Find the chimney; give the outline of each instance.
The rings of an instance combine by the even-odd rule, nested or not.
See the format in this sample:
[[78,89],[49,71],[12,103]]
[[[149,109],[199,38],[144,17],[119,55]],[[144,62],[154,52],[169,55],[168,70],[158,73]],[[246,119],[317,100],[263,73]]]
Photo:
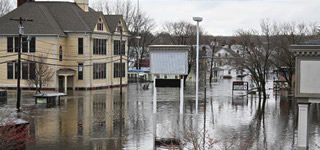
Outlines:
[[88,4],[88,0],[74,0],[75,2],[83,11],[88,12],[89,10]]
[[27,2],[34,2],[34,0],[17,0],[17,7],[21,6],[22,5]]

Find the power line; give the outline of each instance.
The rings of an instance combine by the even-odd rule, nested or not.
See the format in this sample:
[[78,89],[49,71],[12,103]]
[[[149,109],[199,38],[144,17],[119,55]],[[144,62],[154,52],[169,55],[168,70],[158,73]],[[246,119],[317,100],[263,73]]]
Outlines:
[[[92,56],[95,58],[89,58],[91,59],[85,58],[78,58],[81,57],[89,57],[85,55],[63,55],[63,57],[69,58],[67,59],[62,59],[66,61],[71,61],[88,60],[97,60],[108,59],[112,58],[121,57],[118,55],[114,55],[110,56],[102,55],[96,56],[98,55]],[[22,55],[33,56],[33,57],[46,58],[46,57],[34,55],[34,54],[39,53],[49,55],[59,56],[59,54],[57,54],[46,52],[41,51],[38,51],[30,53],[25,52],[21,53]],[[48,57],[47,57],[48,59],[59,60],[58,58]],[[7,52],[10,53],[15,53],[12,55],[16,55],[19,53],[15,52]],[[11,55],[5,55],[9,57]],[[71,59],[71,58],[75,58],[76,59]],[[43,49],[41,50],[46,50],[44,49]],[[2,57],[1,55],[0,57]],[[125,57],[127,57],[126,55]]]
[[[120,56],[115,56],[115,55],[113,56],[104,56],[106,57],[93,56],[96,58],[79,58],[79,56],[75,59],[65,58],[61,60],[65,61],[88,61],[97,60],[110,59],[115,58]],[[27,56],[40,58],[49,59],[56,60],[60,60],[60,59],[52,57],[39,56],[25,53],[21,54],[24,55],[26,55]],[[63,57],[65,57],[64,54]]]
[[15,62],[16,60],[14,58],[13,60],[9,60],[2,62],[0,62],[0,64],[8,63],[11,62]]
[[[62,59],[62,61],[76,61],[74,62],[82,61],[86,61],[84,62],[88,61],[97,60],[101,60],[113,58],[114,57],[105,57],[103,58],[98,58],[88,59],[84,58],[72,59]],[[59,58],[47,57],[34,55],[26,54],[21,54],[23,55],[33,57],[47,59],[56,60],[60,60]]]
[[[78,67],[78,65],[64,65],[56,64],[48,63],[37,61],[27,59],[21,58],[21,59],[25,61],[32,62],[36,63],[41,64],[52,66],[67,67]],[[107,63],[105,64],[116,62],[121,59],[116,59],[118,60],[114,60],[105,62],[96,62],[99,63]],[[93,64],[91,65],[82,65],[85,67],[93,66]]]
[[[101,57],[97,59],[103,58],[107,58],[118,57],[121,55],[117,55],[107,56],[107,54],[105,55],[99,55],[93,54],[95,58],[96,57]],[[71,55],[63,54],[63,57],[75,58],[79,59],[79,57],[89,57],[85,55]],[[46,54],[50,55],[59,56],[60,54],[53,53],[40,51],[36,51],[35,53],[39,53]],[[38,48],[36,49],[40,50],[49,51],[50,49]],[[55,50],[53,49],[51,49],[51,50]]]
[[10,55],[0,56],[0,58],[11,57],[12,56],[16,56],[18,54],[14,54]]

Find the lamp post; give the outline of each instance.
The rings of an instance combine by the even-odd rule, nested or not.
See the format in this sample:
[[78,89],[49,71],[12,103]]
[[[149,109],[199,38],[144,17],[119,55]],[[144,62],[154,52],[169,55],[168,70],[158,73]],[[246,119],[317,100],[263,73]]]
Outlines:
[[196,113],[198,113],[198,99],[199,83],[199,21],[200,23],[203,19],[200,17],[193,17],[193,20],[197,22],[197,43],[196,47],[197,45],[196,52]]

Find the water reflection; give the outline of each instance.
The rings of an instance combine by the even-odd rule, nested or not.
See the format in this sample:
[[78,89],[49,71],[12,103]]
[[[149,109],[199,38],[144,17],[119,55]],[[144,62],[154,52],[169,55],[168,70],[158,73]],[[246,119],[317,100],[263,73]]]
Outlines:
[[34,118],[31,120],[34,130],[31,131],[35,138],[36,144],[32,144],[28,145],[28,149],[43,149],[44,147],[47,149],[95,149],[99,150],[114,149],[121,149],[126,137],[123,131],[126,129],[127,115],[127,96],[123,96],[122,103],[119,97],[119,90],[112,89],[114,90],[104,90],[94,91],[78,92],[73,95],[66,98],[64,100],[63,106],[52,108],[39,107],[35,108],[30,108],[30,114]]
[[[154,138],[180,138],[187,142],[191,135],[196,136],[199,140],[203,135],[203,126],[206,122],[206,141],[212,140],[216,141],[212,149],[290,149],[295,149],[297,137],[297,106],[296,102],[292,97],[284,96],[287,92],[281,91],[275,94],[272,90],[268,91],[270,98],[267,102],[265,112],[262,117],[258,117],[258,98],[254,95],[246,97],[236,98],[231,98],[231,80],[220,80],[213,83],[211,87],[207,89],[206,112],[206,120],[203,119],[205,102],[203,100],[204,94],[201,86],[200,90],[199,113],[195,114],[195,92],[193,83],[187,83],[185,94],[184,116],[179,115],[179,88],[161,89],[158,90],[158,112],[155,116],[152,112],[152,89],[147,90],[143,90],[142,84],[130,84],[128,87],[124,88],[122,101],[120,100],[119,89],[109,89],[103,90],[74,92],[72,96],[69,96],[63,99],[63,103],[61,107],[46,108],[44,104],[34,105],[34,100],[28,93],[24,93],[23,106],[30,117],[31,133],[35,139],[34,143],[28,144],[27,149],[34,150],[40,150],[44,149],[53,150],[67,149],[76,150],[98,150],[137,149],[146,150],[153,149]],[[320,104],[312,104],[310,108],[310,149],[317,149],[320,144],[320,115]],[[15,107],[14,96],[11,92],[8,102],[9,106]]]

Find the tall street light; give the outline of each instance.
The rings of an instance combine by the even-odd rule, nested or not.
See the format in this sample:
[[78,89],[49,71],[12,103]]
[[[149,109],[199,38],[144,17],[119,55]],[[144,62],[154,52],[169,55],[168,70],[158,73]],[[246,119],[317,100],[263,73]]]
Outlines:
[[193,20],[197,22],[197,43],[196,47],[197,45],[196,52],[196,113],[198,113],[198,100],[199,84],[199,22],[201,22],[203,20],[202,17],[193,17]]

